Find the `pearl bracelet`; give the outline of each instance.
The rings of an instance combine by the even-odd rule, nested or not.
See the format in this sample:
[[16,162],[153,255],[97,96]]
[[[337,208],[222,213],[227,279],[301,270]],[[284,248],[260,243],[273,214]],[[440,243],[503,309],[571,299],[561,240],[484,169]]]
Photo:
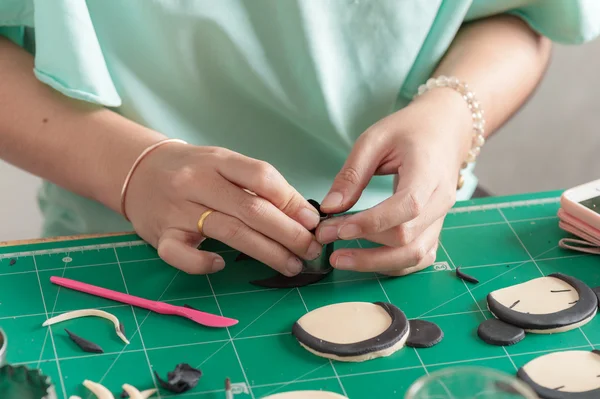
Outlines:
[[[466,83],[460,82],[458,78],[454,77],[438,76],[440,77],[428,79],[426,83],[422,85],[418,88],[418,93],[414,96],[416,98],[435,88],[442,88],[447,87],[455,90],[460,94],[467,103],[468,108],[472,113],[474,135],[473,133],[472,145],[466,160],[462,165],[461,170],[466,168],[468,164],[474,162],[480,153],[481,149],[485,142],[484,132],[485,120],[483,116],[483,111],[480,104],[476,99],[474,94],[468,87]],[[461,189],[464,183],[464,178],[459,172],[459,176],[457,188]]]

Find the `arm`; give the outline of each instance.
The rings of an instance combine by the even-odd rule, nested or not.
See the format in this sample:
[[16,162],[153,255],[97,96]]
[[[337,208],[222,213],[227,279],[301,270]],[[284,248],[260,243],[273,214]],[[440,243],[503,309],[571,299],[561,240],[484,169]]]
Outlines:
[[517,17],[502,15],[466,24],[459,31],[455,39],[435,72],[434,76],[444,75],[457,77],[467,83],[475,93],[485,111],[487,135],[491,134],[504,124],[525,102],[532,94],[541,81],[549,63],[551,52],[551,41],[537,34],[523,21]]
[[[348,159],[335,180],[328,196],[322,203],[322,210],[328,213],[343,213],[354,205],[372,176],[380,174],[393,174],[398,176],[394,193],[390,198],[371,208],[350,216],[333,218],[319,225],[317,233],[320,242],[326,243],[339,239],[363,238],[381,244],[378,248],[354,249],[341,249],[334,252],[330,261],[339,268],[402,275],[423,269],[435,261],[439,235],[446,213],[455,202],[457,173],[471,147],[473,134],[471,114],[465,102],[457,92],[448,88],[429,91],[404,108],[374,124],[358,139]],[[499,16],[464,25],[432,76],[454,76],[466,83],[475,93],[484,110],[487,136],[509,119],[531,94],[539,83],[548,63],[550,52],[550,42],[536,34],[521,20],[508,16]]]
[[[302,267],[302,259],[313,259],[319,256],[321,247],[310,232],[318,223],[319,215],[316,209],[285,181],[283,177],[270,165],[221,148],[168,144],[147,155],[133,174],[128,191],[126,208],[136,232],[157,249],[160,257],[166,262],[188,273],[210,273],[224,268],[224,261],[219,255],[196,249],[205,237],[211,237],[245,253],[287,275],[296,275]],[[0,38],[0,158],[71,191],[99,202],[115,211],[120,212],[120,193],[123,182],[134,161],[144,149],[166,136],[131,121],[107,109],[68,98],[37,80],[32,71],[34,65],[32,56],[8,40]],[[206,220],[203,227],[204,237],[199,234],[197,223],[201,215],[209,209],[214,210]],[[259,195],[255,196],[245,192],[243,187]]]
[[59,93],[37,80],[32,72],[34,65],[32,56],[5,38],[0,37],[0,121],[0,158],[18,167],[76,193],[100,202],[115,211],[120,211],[120,193],[122,182],[135,159],[144,148],[165,137],[158,133],[130,121],[107,109],[71,99]]

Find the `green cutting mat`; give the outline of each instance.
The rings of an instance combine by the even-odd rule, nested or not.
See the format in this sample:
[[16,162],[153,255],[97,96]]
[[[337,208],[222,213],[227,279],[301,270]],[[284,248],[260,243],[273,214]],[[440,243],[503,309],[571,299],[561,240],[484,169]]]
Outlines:
[[[228,264],[225,270],[211,277],[186,275],[160,261],[155,251],[134,235],[0,248],[0,325],[8,335],[8,361],[40,368],[54,380],[60,398],[76,395],[92,397],[82,385],[84,379],[100,382],[118,396],[124,383],[130,383],[141,390],[157,386],[152,371],[156,370],[163,377],[179,363],[186,362],[201,369],[204,373],[196,388],[176,397],[223,398],[224,379],[229,376],[235,384],[237,398],[260,398],[281,391],[307,389],[323,389],[345,394],[351,399],[401,398],[416,378],[444,367],[463,365],[487,366],[513,374],[521,365],[547,351],[562,349],[600,347],[600,317],[579,329],[557,335],[530,335],[517,345],[505,348],[486,345],[476,337],[477,325],[492,315],[486,310],[485,296],[492,290],[560,271],[581,279],[592,286],[600,286],[600,262],[598,257],[568,252],[557,247],[558,240],[565,235],[557,227],[558,192],[460,202],[447,217],[436,264],[424,271],[401,278],[386,278],[371,274],[335,271],[320,283],[299,289],[261,289],[249,284],[249,280],[271,275],[272,271],[263,265],[233,261],[239,253],[214,242],[210,243],[211,249],[220,251]],[[301,348],[290,333],[292,324],[308,310],[343,301],[389,301],[400,307],[409,318],[425,318],[438,324],[446,334],[444,340],[432,349],[405,348],[389,357],[358,364],[333,362],[314,356]],[[180,305],[188,304],[199,309],[239,319],[239,324],[229,329],[209,329],[175,316],[163,316],[54,286],[48,279],[55,274],[136,295]],[[46,328],[40,326],[47,317],[80,308],[102,308],[114,314],[123,322],[130,345],[125,346],[117,337],[111,323],[99,318],[76,319]],[[89,354],[81,351],[67,337],[64,328],[100,344],[105,354]],[[466,284],[452,273],[457,265],[480,280],[479,285]],[[346,241],[337,246],[366,246],[366,242]],[[171,392],[160,390],[161,397],[175,396]]]

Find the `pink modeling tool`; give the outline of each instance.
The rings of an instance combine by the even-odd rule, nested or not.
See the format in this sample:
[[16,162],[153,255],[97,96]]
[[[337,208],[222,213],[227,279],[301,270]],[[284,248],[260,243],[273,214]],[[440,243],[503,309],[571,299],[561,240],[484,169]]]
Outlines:
[[62,277],[53,276],[49,279],[54,284],[71,289],[104,298],[153,311],[160,314],[175,315],[182,316],[202,325],[210,327],[229,327],[238,323],[238,320],[224,317],[203,312],[190,308],[172,305],[162,302],[154,301],[137,297],[127,294],[118,292]]

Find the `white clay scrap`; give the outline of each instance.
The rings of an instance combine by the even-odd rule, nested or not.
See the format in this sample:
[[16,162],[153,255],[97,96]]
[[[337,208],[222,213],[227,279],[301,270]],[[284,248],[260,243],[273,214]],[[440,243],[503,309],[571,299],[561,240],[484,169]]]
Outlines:
[[89,380],[84,380],[83,385],[91,391],[95,395],[97,399],[114,399],[113,395],[107,388],[100,384]]
[[347,397],[336,393],[323,391],[311,391],[308,390],[304,391],[296,391],[280,393],[265,397],[264,399],[348,399]]
[[129,384],[124,384],[122,387],[123,389],[128,395],[130,399],[147,399],[151,397],[157,390],[155,389],[149,389],[141,392],[136,388]]
[[117,317],[109,313],[102,310],[96,309],[82,309],[69,312],[56,316],[45,321],[41,326],[47,326],[68,320],[76,318],[83,317],[95,316],[104,318],[113,322],[116,332],[119,337],[125,344],[129,344],[129,342],[121,330],[121,325]]
[[[100,384],[89,380],[84,380],[83,385],[91,391],[95,395],[97,399],[115,399],[113,395],[107,388]],[[157,392],[156,388],[145,390],[141,392],[136,388],[129,384],[124,384],[122,387],[124,391],[128,394],[130,399],[148,399]],[[80,397],[76,396],[72,396],[68,399],[81,399]]]
[[151,397],[157,392],[157,389],[154,388],[146,390],[142,391],[141,392],[141,398],[143,399],[147,399]]
[[138,389],[129,384],[124,384],[122,387],[123,389],[128,395],[130,399],[143,399],[143,397]]

